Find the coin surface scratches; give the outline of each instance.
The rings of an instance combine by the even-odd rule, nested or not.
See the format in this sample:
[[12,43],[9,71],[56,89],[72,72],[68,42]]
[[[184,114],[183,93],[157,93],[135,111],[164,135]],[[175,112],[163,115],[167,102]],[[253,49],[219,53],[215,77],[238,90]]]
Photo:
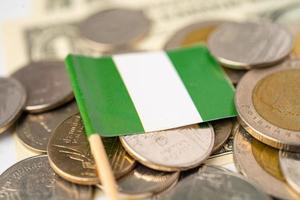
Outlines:
[[201,164],[211,153],[214,143],[214,132],[212,126],[208,124],[203,124],[199,125],[192,125],[170,130],[140,134],[120,137],[122,143],[124,147],[133,157],[144,165],[156,170],[169,171],[187,170],[188,169],[193,168]]

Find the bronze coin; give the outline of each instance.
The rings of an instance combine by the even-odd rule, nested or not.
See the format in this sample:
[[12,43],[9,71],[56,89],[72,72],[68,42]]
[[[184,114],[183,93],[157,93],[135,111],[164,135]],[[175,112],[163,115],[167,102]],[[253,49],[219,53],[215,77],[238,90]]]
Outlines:
[[[57,174],[69,181],[80,184],[85,184],[87,185],[99,183],[99,178],[97,177],[95,165],[85,133],[84,127],[80,115],[76,114],[68,118],[57,127],[49,141],[47,150],[51,167],[52,167]],[[133,169],[135,162],[125,151],[122,147],[118,138],[103,138],[103,142],[111,165],[116,178],[119,178]]]
[[23,144],[32,150],[40,152],[46,152],[48,142],[51,135],[54,130],[63,120],[72,115],[78,112],[77,106],[75,101],[70,103],[65,106],[49,111],[45,113],[37,114],[24,114],[21,118],[16,125],[16,134]]

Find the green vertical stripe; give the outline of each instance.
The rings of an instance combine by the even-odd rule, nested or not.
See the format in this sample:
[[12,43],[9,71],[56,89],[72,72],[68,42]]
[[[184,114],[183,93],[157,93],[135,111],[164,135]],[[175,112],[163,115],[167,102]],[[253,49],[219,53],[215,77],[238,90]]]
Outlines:
[[208,121],[228,117],[236,116],[236,112],[234,104],[234,88],[222,69],[216,61],[210,54],[206,47],[202,46],[196,46],[188,49],[180,49],[167,52],[167,54],[177,71],[183,82],[195,105],[203,120]]
[[122,80],[111,57],[93,58],[69,55],[66,59],[66,63],[76,100],[86,129],[87,135],[98,133],[102,136],[110,136],[130,134],[131,133],[144,132],[142,125],[132,101]]

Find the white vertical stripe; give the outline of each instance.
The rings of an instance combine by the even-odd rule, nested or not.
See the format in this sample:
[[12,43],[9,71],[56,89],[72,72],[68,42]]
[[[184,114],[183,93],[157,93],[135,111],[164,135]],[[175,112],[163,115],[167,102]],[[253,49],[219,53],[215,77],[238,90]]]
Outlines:
[[117,55],[113,56],[113,59],[126,87],[138,113],[139,117],[146,132],[168,129],[191,124],[202,122],[202,119],[177,72],[168,57],[164,52],[148,52],[145,53]]

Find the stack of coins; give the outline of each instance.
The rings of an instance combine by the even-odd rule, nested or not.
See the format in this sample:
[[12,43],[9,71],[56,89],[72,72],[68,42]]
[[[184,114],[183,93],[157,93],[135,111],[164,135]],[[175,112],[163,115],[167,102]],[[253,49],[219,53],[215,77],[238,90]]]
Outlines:
[[254,182],[261,188],[271,196],[282,199],[296,199],[300,198],[299,182],[300,174],[299,168],[300,166],[300,148],[300,86],[300,66],[296,56],[297,46],[293,48],[293,37],[287,30],[278,24],[267,22],[227,22],[218,27],[211,35],[208,40],[208,46],[212,54],[224,67],[249,70],[239,82],[236,89],[235,102],[240,127],[235,130],[234,147],[234,160],[237,167],[240,172]]
[[[279,25],[268,22],[239,22],[216,20],[194,23],[185,27],[174,34],[166,44],[165,49],[177,48],[200,43],[207,45],[213,55],[220,63],[233,84],[237,85],[235,101],[238,118],[218,120],[208,123],[197,124],[174,129],[142,134],[108,138],[102,138],[114,175],[117,180],[119,193],[126,199],[258,199],[267,200],[273,197],[284,199],[300,199],[300,152],[300,104],[300,63],[297,59],[297,47],[290,53],[294,45],[292,35]],[[97,173],[84,128],[63,63],[59,61],[44,60],[30,63],[17,71],[9,78],[0,78],[0,134],[15,125],[16,134],[23,144],[40,155],[20,161],[0,175],[0,199],[94,199],[94,192],[102,189]],[[102,11],[92,15],[77,24],[81,35],[81,40],[100,49],[103,54],[134,51],[137,42],[143,39],[151,29],[150,21],[142,11],[118,8]],[[206,165],[204,162],[227,142],[230,137],[234,137],[234,163],[242,175],[236,174],[220,167]]]

